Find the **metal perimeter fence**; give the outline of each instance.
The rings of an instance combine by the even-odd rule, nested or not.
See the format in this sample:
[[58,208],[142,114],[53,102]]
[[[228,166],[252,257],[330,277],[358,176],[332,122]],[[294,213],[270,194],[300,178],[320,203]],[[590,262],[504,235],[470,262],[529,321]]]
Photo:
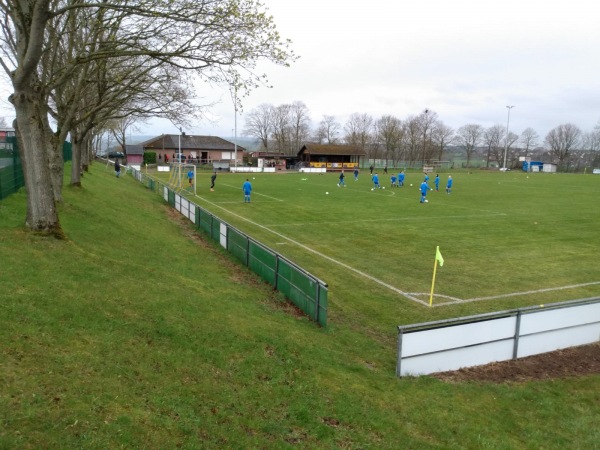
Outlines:
[[325,327],[327,323],[327,303],[328,285],[293,262],[227,223],[203,208],[180,195],[165,184],[145,174],[141,170],[131,169],[132,175],[149,189],[161,195],[165,201],[187,218],[194,223],[197,229],[203,232],[217,242],[242,263],[283,294],[296,306],[316,322]]
[[[15,136],[0,136],[0,200],[1,200],[16,192],[25,185],[23,169],[16,138]],[[64,162],[72,160],[72,148],[70,142],[64,142],[63,147],[63,158]]]
[[565,348],[593,343],[600,341],[600,297],[589,298],[483,314],[419,324],[398,326],[397,376],[420,375],[452,370],[530,356]]

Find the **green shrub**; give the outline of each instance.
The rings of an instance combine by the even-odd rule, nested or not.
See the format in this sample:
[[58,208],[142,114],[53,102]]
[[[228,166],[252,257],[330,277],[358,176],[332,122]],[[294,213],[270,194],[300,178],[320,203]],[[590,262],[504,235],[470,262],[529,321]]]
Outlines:
[[156,152],[144,152],[143,159],[144,164],[156,164],[157,160],[157,157]]

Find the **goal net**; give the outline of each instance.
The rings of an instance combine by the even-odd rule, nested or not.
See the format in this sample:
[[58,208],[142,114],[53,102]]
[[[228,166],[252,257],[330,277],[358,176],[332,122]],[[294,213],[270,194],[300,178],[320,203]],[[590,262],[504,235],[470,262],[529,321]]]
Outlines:
[[191,192],[195,195],[196,193],[197,177],[196,166],[191,164],[172,163],[170,176],[168,184],[175,192],[180,192],[184,190]]

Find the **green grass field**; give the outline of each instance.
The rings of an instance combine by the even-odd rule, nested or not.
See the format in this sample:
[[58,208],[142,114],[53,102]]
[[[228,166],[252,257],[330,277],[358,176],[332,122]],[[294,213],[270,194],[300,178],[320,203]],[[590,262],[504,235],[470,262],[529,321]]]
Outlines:
[[[287,255],[330,283],[330,326],[323,329],[296,313],[280,296],[211,240],[200,235],[159,197],[130,176],[118,179],[102,164],[93,164],[79,188],[65,187],[59,215],[67,240],[59,241],[24,231],[26,206],[24,191],[0,201],[0,448],[37,449],[179,448],[188,449],[441,449],[595,449],[600,441],[599,376],[497,384],[482,382],[446,383],[430,376],[396,379],[395,325],[531,303],[536,296],[523,296],[429,308],[288,240],[292,239],[407,292],[427,292],[432,272],[435,245],[440,245],[446,261],[438,276],[437,293],[467,298],[594,281],[598,237],[593,234],[598,212],[594,202],[600,178],[576,176],[522,177],[518,174],[457,174],[454,195],[432,194],[430,204],[420,206],[416,192],[370,192],[365,179],[338,191],[333,175],[309,177],[298,175],[255,176],[253,204],[242,205],[241,175],[218,175],[216,192],[208,192],[208,174],[201,175],[200,203]],[[594,286],[547,294],[556,299],[584,297],[599,292]],[[247,222],[245,218],[277,231],[281,236]],[[524,265],[535,273],[514,274]],[[537,232],[527,231],[537,221]],[[533,242],[522,243],[523,234]]]
[[[404,188],[390,188],[388,175],[380,174],[386,189],[372,191],[369,171],[362,171],[357,182],[349,172],[345,188],[337,188],[338,174],[219,174],[216,192],[209,192],[208,174],[198,174],[197,197],[183,193],[201,206],[298,263],[330,285],[330,316],[334,322],[337,314],[358,315],[374,328],[389,330],[395,325],[595,296],[600,295],[599,262],[600,176],[510,172],[455,172],[452,195],[445,194],[446,173],[440,174],[440,192],[429,191],[427,204],[420,204],[418,187],[424,175],[409,172]],[[428,307],[433,274],[435,249],[438,244],[446,262],[437,270],[433,308]],[[253,184],[252,205],[243,204],[241,185],[248,176]]]

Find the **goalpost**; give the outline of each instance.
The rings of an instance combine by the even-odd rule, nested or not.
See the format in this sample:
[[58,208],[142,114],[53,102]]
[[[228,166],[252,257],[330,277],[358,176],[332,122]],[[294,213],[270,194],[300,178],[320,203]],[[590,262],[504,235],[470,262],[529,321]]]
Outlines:
[[[168,185],[177,192],[181,192],[184,189],[194,193],[196,196],[197,175],[196,166],[192,164],[171,163],[171,171]],[[190,176],[192,182],[190,183]]]

